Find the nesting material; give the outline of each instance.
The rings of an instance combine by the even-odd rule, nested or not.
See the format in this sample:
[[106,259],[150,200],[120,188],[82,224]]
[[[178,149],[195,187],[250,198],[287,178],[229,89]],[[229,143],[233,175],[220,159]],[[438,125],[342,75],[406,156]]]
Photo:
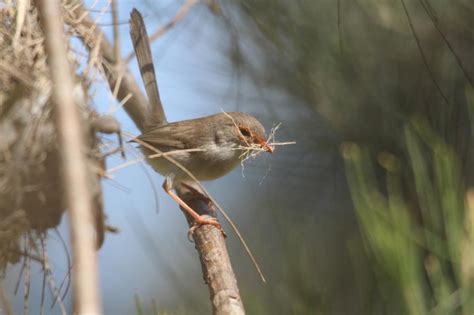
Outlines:
[[[240,156],[242,169],[244,169],[244,164],[248,159],[252,158],[256,158],[259,154],[263,152],[267,152],[267,149],[261,147],[261,145],[253,143],[248,143],[246,140],[245,143],[234,149],[242,152]],[[267,145],[274,150],[276,146],[296,144],[296,141],[282,142],[277,142],[275,138],[276,132],[282,124],[279,123],[270,129],[269,135],[266,141]],[[232,121],[236,128],[239,130],[239,126],[229,114],[223,111],[223,113],[227,115]],[[242,139],[246,139],[245,138],[242,134]]]
[[[57,138],[53,114],[54,104],[51,103],[51,84],[44,47],[44,40],[37,11],[29,1],[19,1],[25,5],[17,5],[16,1],[6,1],[0,7],[0,269],[4,269],[8,262],[15,263],[19,258],[23,251],[20,247],[20,236],[27,234],[36,235],[58,225],[65,210],[64,189],[61,183]],[[98,243],[103,241],[103,218],[101,200],[100,179],[97,174],[102,164],[98,147],[99,142],[90,124],[95,114],[89,107],[90,100],[87,94],[88,81],[86,76],[81,74],[74,54],[70,52],[69,57],[75,71],[75,88],[73,92],[76,103],[80,107],[84,122],[84,132],[88,134],[89,143],[85,150],[90,158],[90,183],[95,195]]]

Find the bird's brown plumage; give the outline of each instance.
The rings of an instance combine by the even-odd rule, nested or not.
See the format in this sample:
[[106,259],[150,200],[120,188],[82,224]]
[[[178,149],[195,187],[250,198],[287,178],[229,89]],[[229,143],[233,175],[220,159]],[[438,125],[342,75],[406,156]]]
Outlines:
[[[198,152],[180,152],[170,156],[189,170],[200,180],[211,180],[223,176],[241,162],[242,154],[241,147],[253,143],[265,143],[265,132],[263,127],[257,119],[250,115],[238,112],[229,112],[193,119],[170,123],[154,128],[136,138],[163,152],[190,149],[198,149],[203,150]],[[186,180],[187,176],[177,167],[164,158],[148,159],[148,162],[156,171],[165,176],[173,176],[175,182]],[[142,149],[147,156],[157,153],[142,146]]]

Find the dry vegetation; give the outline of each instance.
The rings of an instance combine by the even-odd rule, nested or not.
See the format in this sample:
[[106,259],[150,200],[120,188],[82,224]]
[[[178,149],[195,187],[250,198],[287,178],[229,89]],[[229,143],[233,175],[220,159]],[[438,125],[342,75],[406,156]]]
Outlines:
[[[38,13],[35,7],[24,2],[6,1],[0,8],[0,201],[0,268],[4,271],[8,264],[18,262],[22,257],[26,260],[33,258],[43,266],[43,270],[48,271],[46,252],[44,246],[48,230],[57,227],[65,210],[64,189],[60,177],[58,146],[51,97],[52,86],[44,46],[44,39]],[[87,70],[79,71],[78,56],[70,49],[68,57],[75,69],[73,97],[80,110],[82,118],[88,130],[88,139],[87,154],[89,162],[89,182],[94,194],[94,199],[97,242],[100,247],[104,238],[104,219],[100,186],[100,175],[104,166],[99,149],[100,141],[92,126],[97,115],[89,106],[88,88],[91,83],[87,75]],[[75,31],[68,28],[68,35]],[[58,293],[57,289],[51,291]]]

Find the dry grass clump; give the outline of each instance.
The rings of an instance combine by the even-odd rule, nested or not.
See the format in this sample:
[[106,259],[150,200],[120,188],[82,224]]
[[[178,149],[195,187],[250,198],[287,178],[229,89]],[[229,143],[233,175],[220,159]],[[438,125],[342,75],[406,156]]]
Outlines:
[[[20,236],[29,233],[36,235],[58,225],[65,209],[63,198],[64,194],[59,171],[59,161],[57,139],[52,113],[53,105],[50,100],[51,94],[51,85],[44,47],[44,40],[37,11],[29,1],[20,1],[6,0],[0,7],[0,223],[0,269],[6,268],[7,263],[16,263],[23,252],[20,248]],[[92,129],[86,127],[85,132],[89,133],[89,147],[84,149],[89,153],[91,165],[90,183],[94,190],[97,215],[98,242],[102,241],[103,220],[100,190],[100,178],[94,174],[100,165],[98,141]],[[89,100],[85,88],[88,84],[86,77],[80,75],[76,68],[76,86],[73,92],[76,102],[81,108],[85,122],[90,122],[94,114],[87,105]],[[77,66],[73,53],[69,55],[71,62]]]

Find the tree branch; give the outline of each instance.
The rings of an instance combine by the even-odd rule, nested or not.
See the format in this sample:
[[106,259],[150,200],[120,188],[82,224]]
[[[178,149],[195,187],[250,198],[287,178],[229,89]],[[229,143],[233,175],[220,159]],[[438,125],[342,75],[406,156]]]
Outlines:
[[100,30],[92,19],[82,3],[78,5],[77,1],[71,0],[70,8],[68,12],[71,18],[68,22],[74,27],[86,47],[91,51],[94,47],[98,38],[101,38],[100,45],[100,52],[103,59],[103,66],[111,91],[114,91],[116,85],[121,77],[120,87],[116,96],[119,102],[132,94],[132,97],[124,104],[124,108],[136,125],[141,131],[145,131],[145,123],[148,112],[148,101],[141,91],[131,72],[126,67],[120,68],[114,66],[117,64],[113,47],[107,39],[105,34]]
[[[213,225],[203,225],[195,230],[193,234],[196,249],[199,253],[204,280],[208,286],[213,310],[213,314],[218,315],[232,314],[233,315],[241,315],[245,314],[236,279],[227,250],[224,237],[221,231]],[[206,215],[216,217],[215,211],[209,208],[205,202],[199,199],[196,199],[194,194],[184,187],[180,185],[176,190],[179,196],[194,210],[201,215]],[[190,227],[194,225],[194,220],[182,209]],[[199,187],[193,185],[193,188],[204,194]]]

